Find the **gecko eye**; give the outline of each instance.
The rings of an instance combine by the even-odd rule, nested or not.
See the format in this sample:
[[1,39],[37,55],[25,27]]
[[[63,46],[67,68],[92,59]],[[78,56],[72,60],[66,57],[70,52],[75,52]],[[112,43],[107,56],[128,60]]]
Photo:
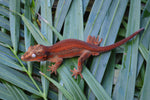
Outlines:
[[34,58],[37,56],[33,53],[32,56]]

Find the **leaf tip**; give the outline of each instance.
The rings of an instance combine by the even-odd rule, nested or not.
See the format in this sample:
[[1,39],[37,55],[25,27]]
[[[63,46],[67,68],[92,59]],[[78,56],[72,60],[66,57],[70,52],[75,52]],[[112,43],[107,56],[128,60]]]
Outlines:
[[40,71],[38,72],[42,75],[46,75]]

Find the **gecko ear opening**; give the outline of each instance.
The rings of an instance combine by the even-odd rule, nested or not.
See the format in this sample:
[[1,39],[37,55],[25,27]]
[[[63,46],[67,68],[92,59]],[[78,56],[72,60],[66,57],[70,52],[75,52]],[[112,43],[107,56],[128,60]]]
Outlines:
[[47,60],[50,53],[49,52],[45,52],[45,55],[43,55],[43,60]]
[[47,60],[48,59],[48,55],[45,54],[43,57],[43,60]]

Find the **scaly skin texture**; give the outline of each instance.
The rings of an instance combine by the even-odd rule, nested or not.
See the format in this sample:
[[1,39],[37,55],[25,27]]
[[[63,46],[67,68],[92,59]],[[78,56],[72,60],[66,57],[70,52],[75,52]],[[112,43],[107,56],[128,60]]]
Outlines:
[[71,70],[72,74],[73,72],[72,76],[75,76],[76,79],[78,75],[80,75],[82,79],[83,77],[81,73],[82,71],[82,65],[84,61],[92,55],[92,56],[96,56],[103,52],[105,52],[113,49],[123,44],[132,38],[136,35],[141,31],[145,29],[143,28],[141,28],[141,29],[137,31],[130,36],[114,44],[108,46],[102,47],[97,46],[102,42],[102,38],[99,42],[98,37],[97,38],[90,36],[88,36],[87,41],[88,42],[86,42],[79,40],[73,39],[69,39],[63,40],[57,43],[52,46],[37,45],[31,46],[29,48],[27,52],[23,55],[22,55],[21,59],[25,61],[47,61],[54,62],[55,64],[51,66],[48,67],[51,69],[47,70],[52,72],[50,73],[54,73],[56,74],[57,69],[61,64],[62,63],[64,58],[71,58],[76,56],[80,56],[78,59],[78,65],[77,69]]

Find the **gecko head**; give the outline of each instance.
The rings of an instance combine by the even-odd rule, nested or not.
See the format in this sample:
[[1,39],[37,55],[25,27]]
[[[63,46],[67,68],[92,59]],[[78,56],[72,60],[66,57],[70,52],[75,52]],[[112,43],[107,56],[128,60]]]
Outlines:
[[39,45],[30,46],[27,51],[26,53],[25,51],[25,54],[21,56],[21,59],[24,61],[43,61],[47,60],[48,55],[47,54],[46,50],[47,50],[46,46],[42,45],[41,45],[37,44]]

